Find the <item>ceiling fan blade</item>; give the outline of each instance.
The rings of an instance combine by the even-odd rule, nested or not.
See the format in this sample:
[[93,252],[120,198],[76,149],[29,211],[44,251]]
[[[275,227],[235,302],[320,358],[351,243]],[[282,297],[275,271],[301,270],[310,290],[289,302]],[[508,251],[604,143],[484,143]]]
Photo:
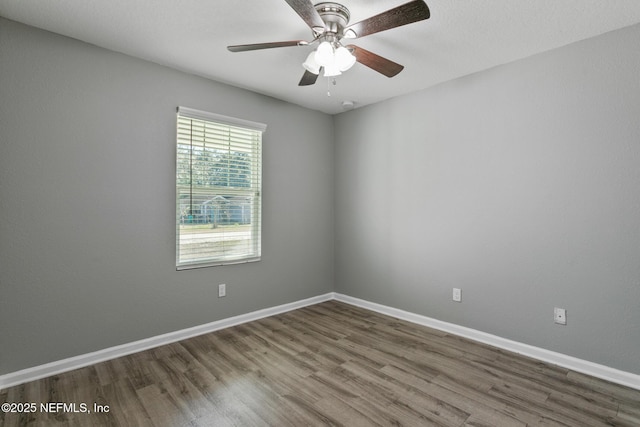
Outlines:
[[403,66],[369,51],[354,45],[347,45],[347,49],[351,50],[357,61],[362,64],[388,77],[393,77],[402,71],[404,67]]
[[314,4],[309,0],[285,0],[296,12],[307,24],[312,29],[316,28],[320,29],[324,29],[325,24],[321,17],[315,8]]
[[237,45],[227,46],[227,49],[232,52],[239,52],[255,50],[274,48],[284,47],[299,46],[307,45],[308,42],[301,40],[294,40],[292,41],[273,42],[265,43],[249,44],[241,45]]
[[355,39],[379,32],[394,28],[429,18],[430,14],[429,8],[423,0],[415,0],[402,5],[354,24],[345,29],[345,33],[348,38],[351,33],[355,34]]
[[[298,85],[301,86],[307,86],[315,84],[319,75],[319,74],[314,74],[306,70],[303,76]],[[319,72],[320,73],[322,72],[322,67]]]

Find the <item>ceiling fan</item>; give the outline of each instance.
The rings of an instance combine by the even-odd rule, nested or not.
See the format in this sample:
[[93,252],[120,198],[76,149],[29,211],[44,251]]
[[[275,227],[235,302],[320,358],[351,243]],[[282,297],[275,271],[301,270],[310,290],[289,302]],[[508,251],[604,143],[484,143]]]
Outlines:
[[311,28],[313,37],[312,41],[298,40],[227,46],[230,52],[239,52],[272,48],[313,45],[318,42],[318,48],[309,54],[303,65],[305,72],[298,86],[313,85],[321,72],[327,77],[339,75],[358,62],[388,77],[396,76],[405,67],[390,60],[352,44],[343,44],[344,39],[354,39],[430,18],[429,8],[423,0],[414,0],[349,26],[350,12],[346,7],[338,3],[330,2],[322,2],[314,5],[310,0],[285,0],[305,22]]

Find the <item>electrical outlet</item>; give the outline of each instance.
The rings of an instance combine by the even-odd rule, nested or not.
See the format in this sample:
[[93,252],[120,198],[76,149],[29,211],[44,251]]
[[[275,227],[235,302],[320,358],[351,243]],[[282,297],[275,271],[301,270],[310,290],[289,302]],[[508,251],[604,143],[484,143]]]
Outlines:
[[554,308],[554,322],[557,324],[566,325],[567,323],[566,310],[563,308],[556,308],[558,307]]
[[218,297],[225,297],[226,295],[226,284],[219,284],[218,287]]
[[457,302],[461,302],[461,289],[457,288],[453,288],[453,293],[452,297],[453,301]]

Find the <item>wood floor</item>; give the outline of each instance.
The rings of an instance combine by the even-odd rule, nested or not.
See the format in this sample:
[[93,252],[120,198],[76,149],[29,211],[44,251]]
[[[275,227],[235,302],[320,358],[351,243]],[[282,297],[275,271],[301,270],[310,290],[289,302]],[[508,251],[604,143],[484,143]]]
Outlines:
[[[107,426],[304,426],[327,425],[362,426],[391,425],[420,426],[640,426],[640,392],[427,328],[334,301],[316,305],[209,334],[0,391],[0,402],[38,404],[36,413],[0,413],[0,426],[38,425]],[[72,407],[58,407],[59,412],[43,412],[39,405],[48,402],[75,403],[77,411],[82,411],[81,403],[91,412],[68,412]],[[94,413],[94,404],[99,405],[110,412]]]

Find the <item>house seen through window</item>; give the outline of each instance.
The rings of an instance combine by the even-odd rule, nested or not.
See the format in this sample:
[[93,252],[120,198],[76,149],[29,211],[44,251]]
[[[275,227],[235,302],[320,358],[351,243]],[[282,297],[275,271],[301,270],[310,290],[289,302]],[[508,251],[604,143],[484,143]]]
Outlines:
[[261,124],[186,108],[179,107],[177,119],[176,180],[176,264],[178,269],[257,261],[261,255],[261,156],[262,134],[267,127]]

